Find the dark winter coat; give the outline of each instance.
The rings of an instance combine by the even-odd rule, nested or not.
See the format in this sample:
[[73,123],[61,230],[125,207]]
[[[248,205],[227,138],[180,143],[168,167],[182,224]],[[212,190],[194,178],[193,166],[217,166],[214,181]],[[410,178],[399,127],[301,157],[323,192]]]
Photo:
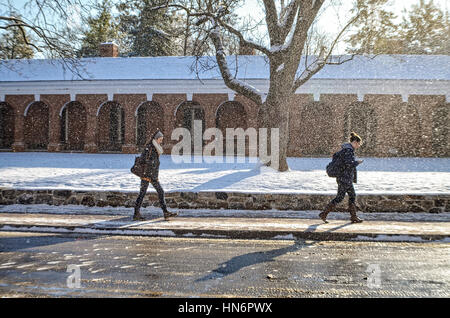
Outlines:
[[357,182],[357,172],[356,167],[360,164],[355,160],[354,147],[349,143],[344,143],[340,152],[340,158],[343,168],[341,173],[339,177],[337,177],[337,182],[340,183],[350,185]]
[[149,179],[157,180],[159,175],[159,169],[160,163],[159,156],[158,152],[152,142],[151,142],[146,145],[146,146],[142,154],[145,159],[146,165],[146,167],[145,172],[143,177],[146,178],[151,178]]

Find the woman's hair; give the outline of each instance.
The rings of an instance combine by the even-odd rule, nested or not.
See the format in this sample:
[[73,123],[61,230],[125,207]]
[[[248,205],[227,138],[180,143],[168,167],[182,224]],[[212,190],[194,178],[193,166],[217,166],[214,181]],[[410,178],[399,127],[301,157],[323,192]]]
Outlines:
[[359,144],[362,140],[362,139],[359,135],[354,132],[351,132],[350,137],[350,142],[357,141]]

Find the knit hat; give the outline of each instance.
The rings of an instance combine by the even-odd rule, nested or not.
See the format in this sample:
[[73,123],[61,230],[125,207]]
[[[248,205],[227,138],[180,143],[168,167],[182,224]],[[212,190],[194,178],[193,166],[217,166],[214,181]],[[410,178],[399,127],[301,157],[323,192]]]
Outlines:
[[153,139],[157,139],[164,136],[162,132],[158,130],[155,134]]

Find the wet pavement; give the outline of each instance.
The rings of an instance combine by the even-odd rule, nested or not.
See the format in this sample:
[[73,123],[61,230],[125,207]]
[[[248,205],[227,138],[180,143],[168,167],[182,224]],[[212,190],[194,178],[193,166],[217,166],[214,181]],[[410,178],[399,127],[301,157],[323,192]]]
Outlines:
[[[0,232],[0,297],[194,297],[450,297],[450,244],[444,243],[317,241],[309,240],[245,240],[238,239],[158,237],[4,232]],[[79,287],[77,283],[77,267],[79,271]]]

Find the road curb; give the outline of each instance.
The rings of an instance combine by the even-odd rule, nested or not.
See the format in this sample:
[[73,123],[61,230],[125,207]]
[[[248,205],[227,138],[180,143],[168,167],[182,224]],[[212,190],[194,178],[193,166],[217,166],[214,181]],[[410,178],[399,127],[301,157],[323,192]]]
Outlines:
[[286,240],[294,240],[299,239],[306,240],[329,241],[366,241],[389,242],[437,242],[450,243],[450,236],[441,234],[416,234],[406,233],[386,234],[373,233],[321,232],[302,231],[254,230],[222,230],[200,229],[145,229],[129,228],[125,229],[110,227],[82,226],[60,226],[12,224],[4,223],[0,225],[0,231],[15,232],[59,233],[62,234],[82,234],[105,235],[138,236],[165,237],[192,238],[242,239]]

